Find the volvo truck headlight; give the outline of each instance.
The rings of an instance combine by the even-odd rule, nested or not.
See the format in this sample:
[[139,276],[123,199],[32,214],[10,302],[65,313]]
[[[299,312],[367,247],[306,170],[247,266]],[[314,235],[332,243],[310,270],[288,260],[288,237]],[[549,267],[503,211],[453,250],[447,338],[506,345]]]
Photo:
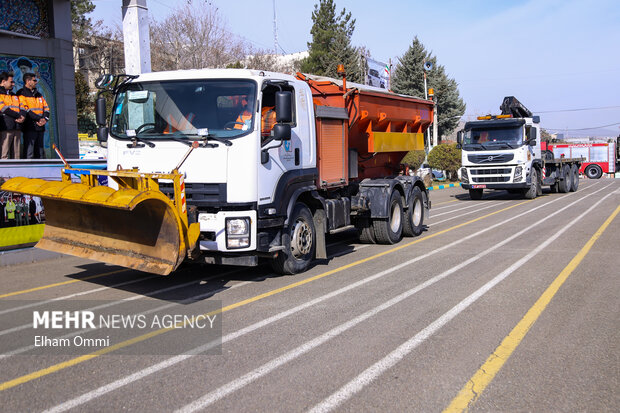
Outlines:
[[522,174],[523,170],[522,166],[518,166],[515,168],[514,177],[514,181],[521,181],[522,179]]
[[461,167],[461,179],[462,183],[468,183],[469,181],[467,170],[464,166],[462,169]]
[[250,217],[243,217],[241,218],[226,218],[226,238],[227,248],[231,249],[240,248],[246,248],[250,246]]

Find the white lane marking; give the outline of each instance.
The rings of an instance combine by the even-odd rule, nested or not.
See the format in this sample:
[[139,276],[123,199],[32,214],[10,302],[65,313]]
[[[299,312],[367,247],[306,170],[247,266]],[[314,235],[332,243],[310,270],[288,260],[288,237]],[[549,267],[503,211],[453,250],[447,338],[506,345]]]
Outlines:
[[[181,288],[198,283],[202,281],[207,281],[215,278],[227,276],[245,270],[242,268],[238,269],[211,276],[200,280],[196,280],[189,282],[149,292],[152,295]],[[259,278],[214,290],[186,299],[182,301],[199,299],[208,296],[243,285],[250,283],[264,277]],[[147,298],[150,296],[136,295],[124,299],[111,302],[101,305],[89,308],[87,310],[92,310],[105,308],[142,298]],[[34,345],[29,345],[0,354],[0,360],[19,354],[23,353],[34,348]],[[32,322],[0,332],[0,335],[25,329],[32,328]],[[153,312],[160,311],[178,305],[178,303],[172,303],[154,308],[139,314],[149,314]],[[66,338],[89,332],[97,329],[88,328],[66,334],[55,338]]]
[[567,231],[573,225],[593,210],[612,194],[608,194],[566,225],[536,248],[495,277],[426,327],[386,356],[368,368],[333,394],[311,409],[309,413],[330,412],[368,385],[385,372],[394,366],[421,344],[499,283],[542,251]]
[[[324,295],[253,324],[222,337],[221,341],[214,341],[191,350],[185,355],[175,356],[129,375],[74,398],[47,410],[47,412],[62,412],[81,405],[110,392],[147,377],[152,374],[177,364],[185,360],[195,354],[199,354],[221,344],[228,342],[264,327],[334,297],[363,285],[437,253],[455,246],[464,241],[475,237],[538,209],[549,205],[566,197],[558,197],[546,203],[509,218],[501,222],[456,241],[405,262],[391,269],[386,270]],[[596,191],[588,196],[600,191]]]
[[64,300],[109,289],[123,286],[131,284],[150,279],[156,279],[153,275],[140,278],[106,286],[84,291],[79,292],[71,294],[42,301],[38,301],[28,304],[16,307],[12,307],[8,309],[0,311],[0,315],[6,314],[28,308],[46,304],[57,301]]
[[[433,218],[443,215],[450,214],[459,211],[472,208],[480,207],[480,205],[475,203],[469,203],[469,205],[456,209],[449,211],[444,212],[437,214],[433,214]],[[499,201],[498,203],[494,203],[493,206],[496,206],[500,204]],[[503,201],[506,202],[508,201]]]
[[[496,204],[488,205],[479,209],[461,214],[448,218],[442,220],[437,222],[429,222],[428,225],[430,227],[433,225],[437,225],[448,221],[463,217],[464,216],[474,214],[487,209],[495,207],[501,207],[503,204],[508,202],[509,201],[505,201]],[[431,220],[434,218],[432,216]]]
[[[577,200],[550,214],[490,248],[403,293],[372,309],[348,321],[278,357],[242,376],[224,385],[189,404],[177,410],[177,412],[188,413],[203,409],[237,390],[266,375],[281,366],[297,358],[343,333],[366,320],[408,298],[420,291],[434,284],[510,242],[534,229],[542,223],[547,221],[552,217],[575,205],[593,194],[590,194]],[[606,199],[602,198],[595,206]]]

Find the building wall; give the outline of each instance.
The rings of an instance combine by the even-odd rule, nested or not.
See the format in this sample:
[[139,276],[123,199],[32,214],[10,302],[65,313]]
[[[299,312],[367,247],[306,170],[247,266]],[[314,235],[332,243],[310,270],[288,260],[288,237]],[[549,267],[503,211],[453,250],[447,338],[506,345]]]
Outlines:
[[[51,72],[50,85],[41,85],[40,92],[53,94],[49,103],[54,105],[45,144],[48,157],[53,157],[50,143],[56,143],[67,158],[78,158],[77,117],[76,109],[72,43],[70,0],[23,0],[19,1],[3,2],[2,10],[5,14],[0,21],[0,59],[13,62],[21,57],[28,58],[42,72],[47,69]],[[21,84],[21,78],[16,78],[16,83]]]

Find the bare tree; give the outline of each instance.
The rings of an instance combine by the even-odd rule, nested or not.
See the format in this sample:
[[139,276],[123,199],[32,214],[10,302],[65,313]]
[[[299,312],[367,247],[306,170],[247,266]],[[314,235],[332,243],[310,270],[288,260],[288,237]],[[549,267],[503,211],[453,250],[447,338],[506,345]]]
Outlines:
[[154,70],[167,70],[224,67],[232,62],[242,60],[246,47],[243,41],[229,31],[217,8],[209,4],[194,5],[190,1],[176,9],[162,21],[151,21],[151,34],[152,66]]
[[241,67],[249,69],[253,69],[293,74],[300,70],[301,62],[303,56],[296,57],[293,55],[286,56],[276,55],[269,51],[261,50],[256,50],[249,48],[247,50],[247,54],[244,60],[235,65],[235,67]]

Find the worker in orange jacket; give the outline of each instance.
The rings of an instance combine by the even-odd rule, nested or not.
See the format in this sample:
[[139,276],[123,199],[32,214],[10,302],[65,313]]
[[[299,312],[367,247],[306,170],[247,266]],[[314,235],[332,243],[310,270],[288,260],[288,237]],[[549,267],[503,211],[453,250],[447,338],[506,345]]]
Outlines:
[[25,113],[22,109],[19,98],[12,90],[15,84],[13,73],[4,71],[0,73],[0,151],[1,149],[0,157],[3,159],[20,158],[21,136],[21,128],[25,118]]
[[45,158],[44,145],[44,140],[45,126],[49,120],[50,110],[48,105],[45,99],[36,87],[38,80],[35,74],[31,73],[26,73],[23,77],[24,87],[17,92],[22,106],[27,113],[23,128],[24,144],[24,151],[27,159],[41,159]]

